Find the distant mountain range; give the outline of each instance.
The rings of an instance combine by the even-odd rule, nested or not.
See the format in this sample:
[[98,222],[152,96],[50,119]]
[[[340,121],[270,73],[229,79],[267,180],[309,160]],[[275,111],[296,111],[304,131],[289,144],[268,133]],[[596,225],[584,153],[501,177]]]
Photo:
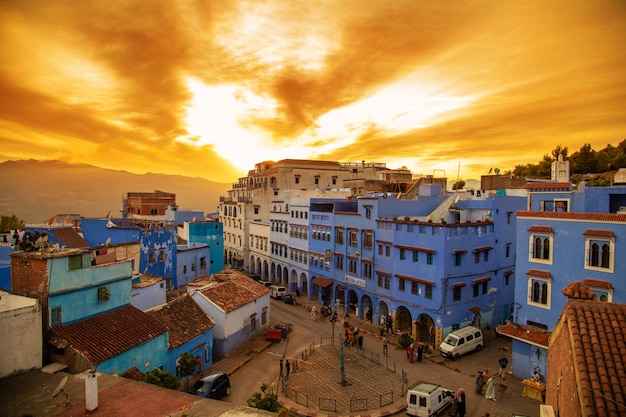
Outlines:
[[175,193],[179,209],[201,210],[206,213],[216,212],[220,196],[225,196],[233,184],[213,182],[205,179],[174,175],[148,173],[140,175],[127,172],[107,169],[85,164],[71,164],[58,161],[39,161],[30,159],[0,163],[0,215],[10,216],[14,215],[27,222],[43,222],[58,214],[78,214],[84,217],[105,217],[111,210],[114,217],[119,217],[123,198],[130,192],[153,192],[157,190]]

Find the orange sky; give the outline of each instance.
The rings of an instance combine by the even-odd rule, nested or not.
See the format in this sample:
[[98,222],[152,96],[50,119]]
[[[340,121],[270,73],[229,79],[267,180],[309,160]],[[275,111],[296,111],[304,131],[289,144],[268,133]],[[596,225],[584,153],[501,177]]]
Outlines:
[[512,169],[519,164],[536,163],[560,143],[575,152],[587,141],[597,150],[626,139],[626,0],[390,1],[317,1],[0,0],[0,160],[57,159],[140,173],[155,172],[202,177],[221,182],[233,182],[260,161],[290,158],[385,162],[390,169],[405,166],[416,173],[445,175],[455,180],[460,166],[461,179],[478,178],[491,168]]

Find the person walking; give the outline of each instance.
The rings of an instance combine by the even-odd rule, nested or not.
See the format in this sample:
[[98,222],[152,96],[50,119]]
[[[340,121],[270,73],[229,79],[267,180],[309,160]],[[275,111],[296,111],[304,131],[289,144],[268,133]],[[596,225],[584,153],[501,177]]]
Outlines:
[[422,361],[423,352],[424,350],[424,346],[422,342],[420,341],[418,342],[417,353],[417,361],[420,362]]
[[289,377],[290,371],[291,366],[289,360],[286,360],[285,367],[286,373],[286,377]]
[[282,377],[283,371],[283,360],[281,357],[280,362],[280,368],[279,377]]
[[388,356],[388,341],[386,337],[383,337],[382,341],[383,345],[383,352],[385,356]]
[[457,392],[455,402],[456,400],[457,409],[456,407],[456,412],[459,417],[465,417],[466,411],[466,401],[465,392],[463,388],[459,388]]
[[499,360],[499,375],[504,381],[505,377],[505,371],[508,364],[508,359],[505,357],[501,357]]
[[359,349],[362,349],[363,345],[363,335],[361,334],[359,334],[357,341],[357,345]]
[[486,399],[496,401],[495,385],[494,385],[493,381],[493,377],[490,377],[487,382],[485,388],[485,397]]
[[203,364],[201,359],[200,356],[197,356],[197,361],[199,368],[199,373],[202,373],[203,368]]
[[393,330],[393,322],[391,317],[389,314],[386,319],[386,328],[387,334],[392,334]]
[[482,389],[484,384],[483,379],[483,373],[482,371],[478,371],[475,383],[475,390],[476,394],[482,394]]

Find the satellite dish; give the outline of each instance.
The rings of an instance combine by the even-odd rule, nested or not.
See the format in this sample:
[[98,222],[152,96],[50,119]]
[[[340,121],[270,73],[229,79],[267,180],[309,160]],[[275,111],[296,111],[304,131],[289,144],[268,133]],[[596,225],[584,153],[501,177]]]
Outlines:
[[106,241],[105,242],[105,246],[109,247],[108,246],[110,245],[111,241],[111,237],[108,237]]
[[114,228],[118,226],[113,222],[112,223],[111,219],[108,219],[108,221],[106,225],[106,228]]
[[65,375],[60,382],[54,391],[53,390],[52,396],[53,398],[57,396],[60,392],[62,392],[64,387],[68,380],[69,375]]
[[384,200],[385,199],[388,197],[388,193],[386,191],[385,194],[384,192],[382,196]]
[[193,221],[194,223],[197,221],[197,217],[194,216],[192,219],[192,223]]

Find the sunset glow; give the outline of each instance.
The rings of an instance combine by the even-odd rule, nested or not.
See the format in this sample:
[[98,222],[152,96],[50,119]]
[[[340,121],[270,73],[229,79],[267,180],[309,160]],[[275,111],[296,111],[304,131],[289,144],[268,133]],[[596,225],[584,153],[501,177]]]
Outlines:
[[291,158],[383,162],[390,168],[405,166],[416,173],[476,179],[497,166],[503,171],[521,164],[535,163],[561,143],[574,152],[587,142],[597,149],[626,139],[626,3],[622,0],[538,0],[434,2],[398,1],[393,2],[321,1],[317,2],[241,1],[216,2],[123,0],[109,2],[57,0],[12,0],[0,6],[0,97],[0,161],[22,159],[58,159],[139,173],[156,172],[202,177],[219,182],[233,182],[261,161]]

